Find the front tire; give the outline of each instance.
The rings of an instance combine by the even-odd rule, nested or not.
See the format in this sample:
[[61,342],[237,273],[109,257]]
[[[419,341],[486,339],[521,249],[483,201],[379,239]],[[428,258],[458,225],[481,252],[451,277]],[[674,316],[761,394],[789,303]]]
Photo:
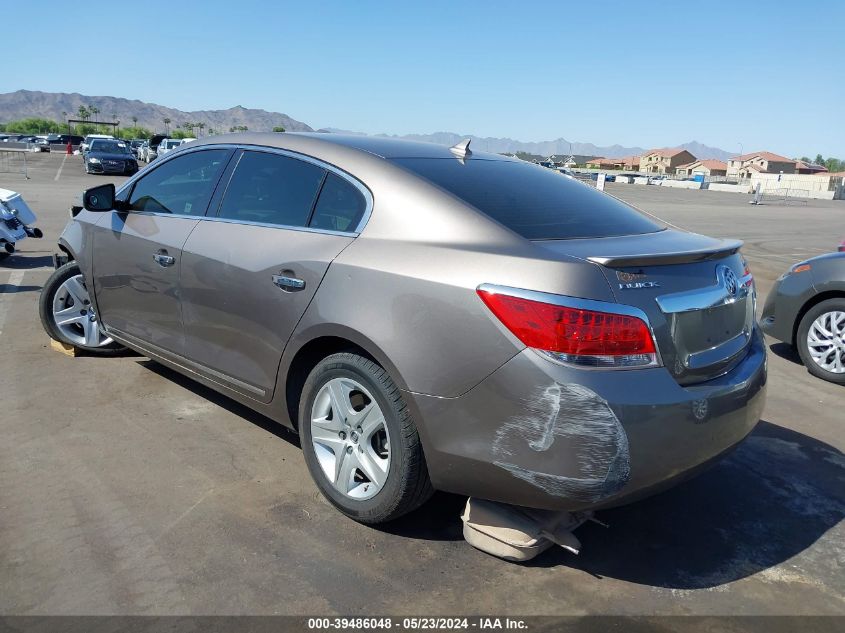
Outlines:
[[39,313],[43,327],[51,338],[58,341],[96,355],[112,355],[125,349],[102,331],[96,314],[92,306],[86,285],[76,261],[71,261],[57,269],[49,278],[42,289],[39,301]]
[[796,347],[805,366],[812,375],[836,384],[845,385],[845,298],[833,298],[821,302],[810,309],[802,318],[796,333]]
[[367,524],[383,523],[397,518],[417,508],[431,496],[432,489],[420,440],[415,424],[398,388],[384,369],[371,360],[353,353],[336,353],[320,361],[310,373],[303,387],[299,405],[299,428],[305,460],[312,477],[323,495],[340,511],[354,520]]

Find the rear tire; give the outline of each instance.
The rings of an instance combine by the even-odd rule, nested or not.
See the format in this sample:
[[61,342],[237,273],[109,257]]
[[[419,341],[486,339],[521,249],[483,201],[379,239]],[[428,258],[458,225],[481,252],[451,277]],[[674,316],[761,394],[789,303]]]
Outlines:
[[386,371],[373,361],[353,353],[336,353],[320,361],[310,373],[302,389],[298,414],[302,448],[310,474],[324,496],[342,513],[361,523],[376,524],[393,520],[417,508],[427,500],[433,492],[418,432],[400,391]]
[[[796,333],[796,346],[802,361],[809,373],[824,380],[845,386],[845,298],[833,298],[821,302],[808,310],[801,320]],[[830,370],[835,368],[835,354],[839,354],[839,362],[844,370],[838,372]],[[815,343],[811,351],[810,337]],[[828,365],[827,369],[821,365]],[[830,335],[824,334],[825,330]],[[814,358],[814,353],[818,359]]]

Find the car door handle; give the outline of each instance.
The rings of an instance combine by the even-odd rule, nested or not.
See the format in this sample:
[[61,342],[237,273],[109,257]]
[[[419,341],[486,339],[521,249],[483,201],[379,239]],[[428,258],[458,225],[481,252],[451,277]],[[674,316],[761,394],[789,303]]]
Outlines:
[[304,280],[296,278],[279,275],[273,275],[272,280],[274,284],[283,290],[288,292],[301,290],[304,289],[306,284]]
[[153,254],[153,258],[157,263],[163,267],[169,267],[175,263],[175,258],[166,254],[166,252],[158,252]]

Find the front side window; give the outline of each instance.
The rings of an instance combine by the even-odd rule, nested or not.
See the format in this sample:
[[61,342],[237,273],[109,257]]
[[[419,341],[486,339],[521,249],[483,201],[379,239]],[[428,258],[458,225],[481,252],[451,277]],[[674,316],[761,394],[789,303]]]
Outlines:
[[129,201],[131,211],[147,211],[185,215],[204,215],[216,183],[228,160],[231,149],[210,149],[182,155],[166,162],[138,181],[133,188]]
[[314,164],[283,155],[246,150],[239,161],[225,193],[218,217],[239,221],[298,227],[306,226],[325,175],[326,170]]

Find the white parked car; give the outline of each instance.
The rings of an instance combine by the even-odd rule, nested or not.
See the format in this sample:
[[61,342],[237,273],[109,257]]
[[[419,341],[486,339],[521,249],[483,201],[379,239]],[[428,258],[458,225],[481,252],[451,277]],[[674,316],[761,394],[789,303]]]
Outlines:
[[82,143],[80,144],[79,149],[80,154],[87,152],[93,139],[114,139],[114,136],[110,135],[96,134],[91,134],[86,136]]
[[165,156],[166,154],[180,146],[182,143],[182,139],[177,139],[167,138],[162,140],[158,146],[156,153],[158,158]]

